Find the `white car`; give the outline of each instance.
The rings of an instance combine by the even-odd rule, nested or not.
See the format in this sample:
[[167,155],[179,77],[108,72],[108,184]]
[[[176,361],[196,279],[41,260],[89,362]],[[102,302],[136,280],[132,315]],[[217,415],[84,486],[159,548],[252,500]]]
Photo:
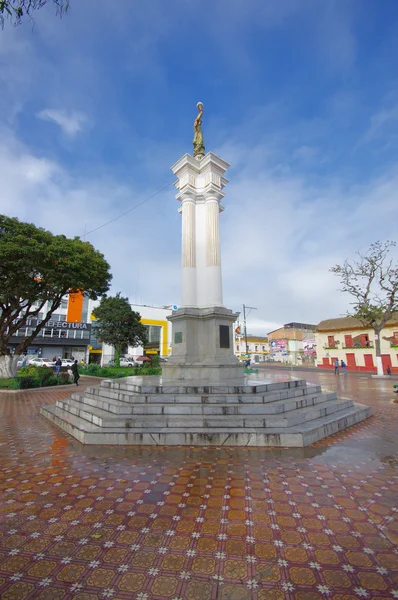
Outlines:
[[74,360],[70,359],[61,359],[62,361],[62,367],[70,367],[74,364]]
[[29,365],[53,367],[55,363],[51,359],[47,358],[42,358],[36,357],[38,358],[34,358],[29,361]]
[[[132,367],[136,366],[135,360],[124,357],[121,357],[120,360],[120,367]],[[112,361],[109,361],[108,366],[113,366],[115,365],[115,361],[114,360],[110,360]]]

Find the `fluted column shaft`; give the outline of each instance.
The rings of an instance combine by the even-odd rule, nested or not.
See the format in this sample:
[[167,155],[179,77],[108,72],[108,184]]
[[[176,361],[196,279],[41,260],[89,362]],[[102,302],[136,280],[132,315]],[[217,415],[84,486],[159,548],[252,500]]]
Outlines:
[[221,262],[220,242],[219,221],[220,208],[219,203],[219,199],[214,195],[210,195],[205,198],[206,222],[206,271],[207,289],[206,306],[223,306],[222,289]]
[[182,287],[182,306],[196,306],[197,299],[196,296],[196,251],[195,247],[196,243],[195,234],[195,200],[191,197],[187,196],[182,199]]

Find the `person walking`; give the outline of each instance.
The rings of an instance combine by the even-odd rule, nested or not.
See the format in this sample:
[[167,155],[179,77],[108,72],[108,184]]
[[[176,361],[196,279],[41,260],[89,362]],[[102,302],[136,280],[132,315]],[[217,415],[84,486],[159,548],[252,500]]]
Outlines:
[[389,364],[387,367],[387,373],[390,377],[391,373],[391,368]]
[[335,359],[334,364],[334,375],[339,374],[339,363],[338,359]]
[[74,363],[71,368],[74,379],[74,383],[78,386],[78,381],[80,377],[80,375],[78,371],[78,361],[76,360],[75,359]]
[[343,361],[345,360],[341,360],[341,366],[343,374],[347,374],[346,365],[347,364]]
[[56,376],[58,376],[59,375],[62,364],[62,361],[60,357],[59,356],[55,363],[56,368],[55,371]]

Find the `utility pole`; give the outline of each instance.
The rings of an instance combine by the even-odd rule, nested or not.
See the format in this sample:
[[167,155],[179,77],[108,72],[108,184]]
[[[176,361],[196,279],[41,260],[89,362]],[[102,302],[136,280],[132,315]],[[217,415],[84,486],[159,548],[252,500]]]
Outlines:
[[[248,350],[247,331],[246,321],[246,318],[250,313],[253,310],[257,310],[257,308],[256,307],[252,307],[246,306],[243,304],[244,328],[245,344],[246,349],[246,353],[247,357],[249,353]],[[246,315],[246,310],[248,310],[248,312]]]

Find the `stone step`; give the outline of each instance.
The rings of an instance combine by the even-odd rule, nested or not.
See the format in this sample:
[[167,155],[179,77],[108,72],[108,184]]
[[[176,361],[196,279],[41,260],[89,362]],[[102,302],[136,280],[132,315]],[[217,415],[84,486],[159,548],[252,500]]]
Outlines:
[[351,407],[333,414],[296,426],[286,428],[282,431],[277,428],[250,428],[243,430],[235,427],[221,432],[208,428],[185,427],[181,429],[175,428],[156,428],[137,430],[126,429],[122,432],[116,428],[102,428],[79,417],[66,412],[57,406],[43,406],[40,413],[84,444],[127,445],[152,445],[249,446],[294,447],[304,447],[366,419],[371,415],[371,408],[360,404],[354,404]]
[[184,394],[218,395],[221,394],[256,394],[302,387],[306,387],[306,381],[297,379],[289,381],[264,383],[254,380],[247,379],[243,384],[239,381],[235,382],[231,380],[227,383],[204,386],[201,382],[197,382],[191,381],[189,385],[176,384],[159,381],[159,377],[148,377],[144,378],[132,377],[128,377],[117,380],[105,380],[101,382],[101,387],[105,388],[111,391],[129,392],[133,392],[144,395],[159,394],[173,395]]
[[191,403],[195,404],[199,402],[207,404],[227,403],[268,403],[291,398],[301,398],[308,395],[321,393],[321,386],[304,386],[297,388],[288,388],[284,390],[277,391],[263,392],[256,394],[227,394],[219,395],[191,394],[139,394],[135,392],[126,392],[116,391],[99,386],[87,388],[86,394],[101,399],[105,399],[110,405],[115,401],[129,404],[165,404]]
[[137,403],[126,403],[115,400],[111,401],[93,394],[87,393],[73,393],[71,398],[85,405],[94,407],[116,415],[141,415],[145,414],[152,415],[190,414],[194,415],[201,414],[226,415],[231,414],[259,414],[263,415],[284,413],[301,408],[314,406],[325,401],[336,400],[336,396],[334,392],[322,394],[321,392],[313,394],[281,400],[264,404],[258,403],[240,403],[236,401],[241,396],[234,396],[235,403],[228,397],[228,403],[211,404],[201,403],[196,397],[196,403],[190,402],[182,402],[166,404],[156,403],[151,404]]
[[[239,412],[223,414],[217,414],[181,412],[181,409],[192,409],[192,405],[179,405],[165,409],[178,408],[179,412],[174,414],[170,413],[162,414],[143,414],[133,415],[127,419],[125,415],[114,415],[98,407],[88,405],[73,399],[57,400],[56,406],[63,410],[80,417],[101,427],[137,428],[170,427],[184,428],[188,426],[222,429],[233,427],[253,428],[270,427],[290,427],[308,420],[312,420],[347,408],[353,404],[351,400],[328,400],[315,406],[299,408],[279,416],[264,416],[264,414],[240,414]],[[242,408],[238,404],[235,409]],[[231,405],[225,408],[231,409]]]

